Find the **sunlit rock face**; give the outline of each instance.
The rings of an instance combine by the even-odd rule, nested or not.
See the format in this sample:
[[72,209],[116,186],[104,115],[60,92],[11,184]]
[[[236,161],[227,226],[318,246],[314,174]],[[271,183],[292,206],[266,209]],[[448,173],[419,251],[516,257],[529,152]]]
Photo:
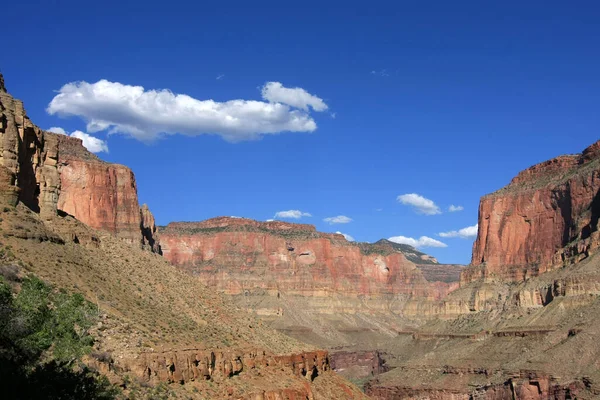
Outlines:
[[561,156],[536,165],[522,172],[505,188],[482,198],[479,209],[479,233],[473,249],[472,260],[473,267],[463,273],[464,283],[483,278],[519,281],[569,263],[581,260],[597,249],[599,243],[598,220],[600,216],[600,141],[590,146],[580,154]]
[[401,295],[435,296],[420,270],[401,253],[391,248],[370,251],[367,247],[349,242],[341,235],[317,232],[314,226],[279,222],[262,222],[241,218],[220,217],[197,223],[171,223],[160,231],[163,254],[169,261],[195,275],[212,286],[229,294],[243,294],[245,290],[255,290],[259,288],[275,295],[279,292],[315,297],[326,297],[336,293],[354,297],[365,296],[372,298]]

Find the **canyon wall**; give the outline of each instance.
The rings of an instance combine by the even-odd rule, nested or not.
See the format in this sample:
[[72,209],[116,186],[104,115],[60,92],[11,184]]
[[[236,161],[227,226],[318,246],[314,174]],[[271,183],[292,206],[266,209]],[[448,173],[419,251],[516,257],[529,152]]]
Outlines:
[[423,276],[421,270],[400,251],[389,245],[381,244],[374,246],[349,242],[342,235],[317,232],[314,226],[275,221],[262,222],[241,218],[220,217],[197,223],[171,223],[160,231],[163,255],[172,263],[192,274],[211,286],[232,295],[242,295],[250,291],[260,290],[274,296],[283,294],[316,297],[330,297],[333,293],[355,298],[362,297],[371,299],[404,296],[408,298],[413,296],[436,299],[442,298],[451,287],[447,284],[431,285]]
[[14,206],[19,201],[48,219],[60,210],[72,215],[93,228],[107,230],[130,243],[156,252],[160,252],[154,219],[147,206],[139,207],[134,174],[130,169],[124,166],[104,162],[84,148],[80,139],[41,130],[30,121],[21,101],[13,98],[6,90],[3,78],[0,74],[0,200]]
[[[429,309],[421,303],[436,303],[458,287],[458,273],[463,267],[441,265],[434,259],[410,247],[383,240],[374,244],[349,242],[340,234],[318,232],[314,226],[276,221],[261,222],[243,218],[218,217],[201,222],[172,223],[159,229],[163,254],[167,260],[211,287],[227,294],[239,307],[256,314],[273,327],[295,338],[320,347],[334,347],[378,341],[395,336],[397,332],[412,324],[407,318],[425,318]],[[420,262],[427,271],[420,268],[412,260]],[[449,273],[443,273],[445,267],[449,268]],[[432,277],[431,283],[424,276]]]
[[463,282],[467,283],[481,278],[520,281],[564,265],[581,260],[597,249],[600,243],[600,234],[598,230],[598,220],[600,216],[600,140],[587,148],[581,154],[561,156],[531,167],[523,171],[504,188],[481,199],[479,210],[479,229],[472,256],[472,267],[463,272]]

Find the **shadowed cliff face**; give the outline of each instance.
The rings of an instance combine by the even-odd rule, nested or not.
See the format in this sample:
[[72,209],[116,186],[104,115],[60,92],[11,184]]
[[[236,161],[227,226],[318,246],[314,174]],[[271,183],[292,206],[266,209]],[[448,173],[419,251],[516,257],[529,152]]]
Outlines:
[[8,203],[14,205],[20,201],[46,218],[56,213],[56,204],[60,186],[60,181],[57,167],[58,145],[56,137],[43,131],[33,124],[27,116],[22,102],[13,98],[6,90],[3,79],[0,80],[0,196]]
[[482,277],[521,280],[586,257],[597,248],[599,243],[598,220],[600,213],[600,142],[596,142],[578,155],[561,156],[534,166],[520,173],[509,185],[495,193],[482,198],[479,209],[479,233],[473,249],[472,264],[476,268],[471,268],[464,272],[463,279],[466,283]]

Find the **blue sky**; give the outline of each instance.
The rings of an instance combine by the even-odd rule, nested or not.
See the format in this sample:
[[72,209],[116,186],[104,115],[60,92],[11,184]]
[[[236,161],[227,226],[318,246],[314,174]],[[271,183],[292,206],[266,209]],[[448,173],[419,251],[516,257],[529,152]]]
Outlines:
[[[279,211],[298,210],[311,215],[293,221],[315,224],[319,230],[344,232],[363,242],[398,236],[417,239],[424,235],[448,246],[421,248],[445,262],[469,262],[473,238],[442,237],[438,234],[476,225],[479,197],[505,185],[520,169],[560,154],[578,152],[599,138],[600,5],[596,2],[518,1],[493,2],[467,1],[375,2],[339,5],[325,2],[228,2],[224,5],[195,2],[95,2],[91,5],[73,1],[30,2],[25,0],[2,5],[3,45],[0,63],[10,93],[24,101],[31,119],[42,128],[61,127],[68,132],[81,131],[105,141],[110,152],[98,153],[103,159],[128,165],[136,174],[141,201],[149,204],[160,225],[179,220],[200,220],[225,214],[266,220]],[[199,101],[214,100],[220,108],[210,126],[186,114],[188,104],[182,97],[178,107],[164,105],[181,93]],[[164,98],[143,97],[143,111],[119,106],[119,93],[130,93],[136,85],[146,90],[169,89]],[[441,213],[424,214],[398,201],[398,196],[415,193],[434,202]],[[292,128],[305,131],[262,135],[249,141],[248,127],[254,123],[272,130]],[[65,98],[50,115],[46,110],[64,85],[80,81]],[[108,83],[103,90],[116,91],[110,101],[99,97],[96,83],[104,78]],[[261,90],[267,82],[278,82],[292,92],[272,90],[264,99]],[[159,130],[185,130],[188,135],[172,134],[153,140]],[[85,123],[99,118],[112,126],[105,131]],[[350,223],[330,224],[322,219],[339,216],[352,218]],[[243,121],[237,128],[226,128],[229,114]],[[462,206],[462,211],[448,212],[449,205]],[[269,120],[275,106],[279,115],[275,122]],[[241,98],[244,104],[222,103]],[[221,135],[203,135],[208,129]]]

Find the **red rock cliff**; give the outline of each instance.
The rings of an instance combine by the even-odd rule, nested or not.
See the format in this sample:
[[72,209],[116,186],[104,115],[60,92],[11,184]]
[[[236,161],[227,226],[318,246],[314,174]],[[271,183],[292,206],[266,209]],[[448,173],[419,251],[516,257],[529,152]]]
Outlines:
[[80,139],[43,131],[32,123],[27,116],[22,102],[13,98],[6,90],[3,78],[0,74],[0,201],[14,205],[20,201],[43,216],[55,215],[58,209],[70,214],[91,227],[109,231],[129,242],[156,251],[160,251],[153,217],[148,208],[139,206],[135,178],[132,171],[124,166],[104,162],[84,148]]
[[438,297],[444,294],[430,288],[420,270],[399,251],[390,246],[379,245],[372,248],[365,244],[359,245],[346,241],[343,235],[317,232],[314,226],[288,223],[278,221],[262,222],[241,218],[220,217],[197,223],[172,223],[160,231],[161,243],[164,256],[172,263],[199,277],[202,281],[229,294],[240,294],[248,290],[262,289],[273,295],[282,292],[308,296],[325,297],[336,293],[354,297],[367,296],[374,298],[400,294]]
[[462,281],[467,282],[482,278],[492,279],[496,278],[519,281],[539,274],[558,266],[584,258],[597,248],[599,243],[598,220],[600,216],[600,140],[584,150],[581,154],[561,156],[534,166],[522,172],[506,187],[481,199],[479,210],[479,233],[473,249],[472,266],[462,274]]

